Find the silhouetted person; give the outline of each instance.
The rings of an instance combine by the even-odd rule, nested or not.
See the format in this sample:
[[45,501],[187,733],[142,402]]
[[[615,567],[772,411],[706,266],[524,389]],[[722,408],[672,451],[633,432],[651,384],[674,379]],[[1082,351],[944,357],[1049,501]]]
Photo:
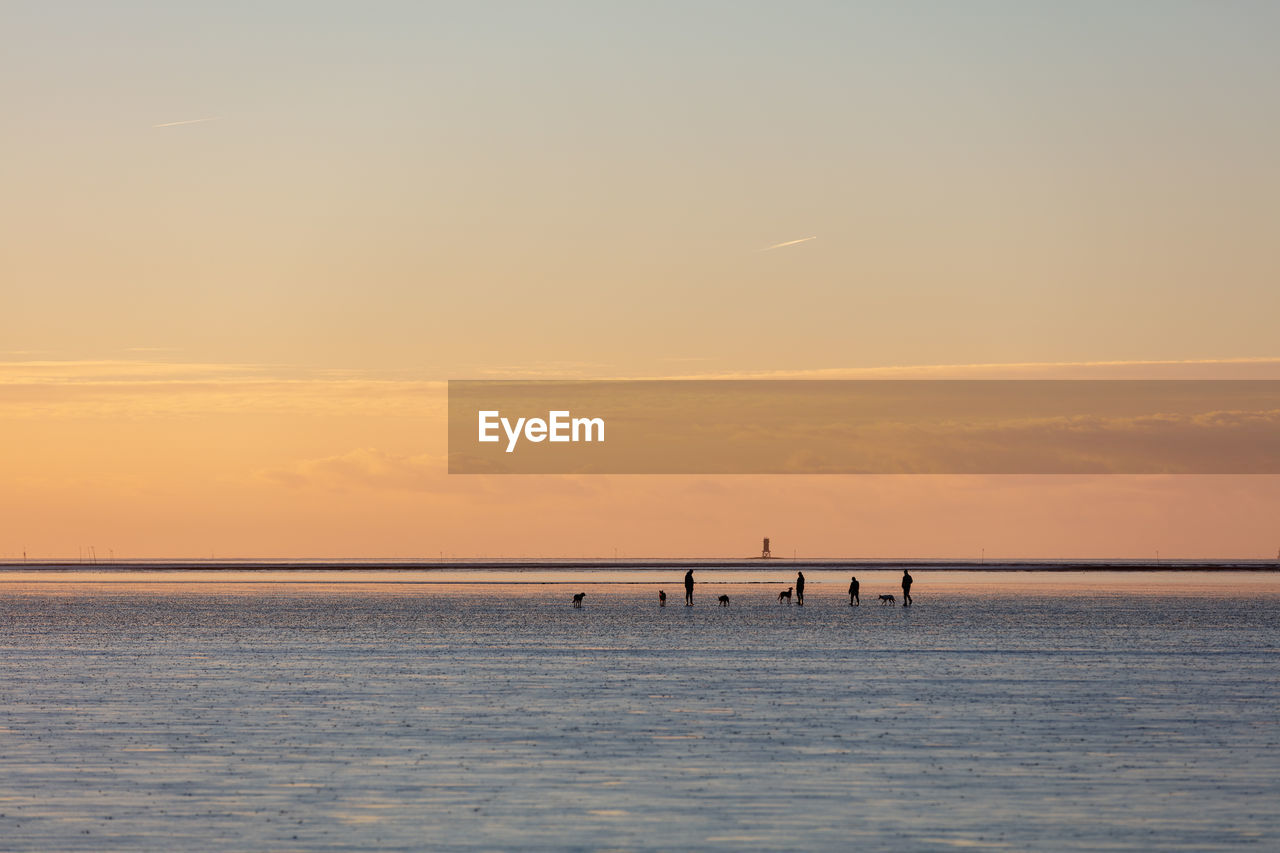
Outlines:
[[910,606],[912,602],[910,591],[913,581],[912,577],[905,568],[901,584],[904,598],[903,607]]
[[798,572],[797,578],[795,584],[795,592],[798,605],[803,605],[804,601],[804,591],[805,579],[802,572]]
[[851,581],[849,587],[850,605],[853,606],[860,605],[859,592],[860,585],[855,576],[851,576]]
[[659,589],[659,599],[660,607],[665,607],[666,603],[666,596],[665,591]]
[[684,580],[686,606],[692,606],[693,602],[694,577],[691,569],[687,571]]

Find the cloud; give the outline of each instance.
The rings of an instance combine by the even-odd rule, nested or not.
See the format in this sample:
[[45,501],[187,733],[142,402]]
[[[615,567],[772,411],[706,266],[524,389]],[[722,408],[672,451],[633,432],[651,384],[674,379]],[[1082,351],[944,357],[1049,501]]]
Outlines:
[[321,414],[430,414],[444,409],[444,381],[390,379],[361,371],[293,368],[284,365],[110,360],[0,362],[0,410],[8,417],[103,417],[173,415],[218,412],[255,412]]
[[33,360],[0,362],[0,386],[32,383],[49,384],[81,384],[185,380],[204,381],[216,378],[240,378],[268,373],[271,369],[270,365],[233,363],[172,362],[116,359],[96,360]]
[[583,361],[535,361],[525,362],[517,365],[481,366],[472,367],[471,371],[478,375],[503,379],[555,379],[588,378],[594,374],[598,376],[601,370],[611,366],[602,363]]
[[796,245],[817,239],[816,235],[808,237],[779,243],[757,250],[761,252],[771,251],[777,249]]
[[958,470],[1002,472],[1070,471],[1132,473],[1274,473],[1280,469],[1280,410],[1222,410],[1187,413],[1155,413],[1137,416],[1078,416],[1021,420],[989,425],[939,425],[934,438]]
[[398,454],[366,446],[337,455],[302,460],[258,471],[253,479],[297,489],[318,489],[333,491],[401,492],[444,496],[451,500],[478,500],[482,506],[513,505],[527,506],[534,501],[545,508],[547,500],[576,499],[601,495],[609,490],[602,478],[564,474],[530,478],[447,474],[447,457],[430,454]]
[[1280,472],[1280,410],[1221,410],[1184,413],[1153,413],[1134,416],[1081,414],[1049,417],[950,419],[936,420],[927,417],[859,422],[828,421],[785,428],[754,425],[739,427],[692,453],[696,460],[731,458],[745,471],[773,470],[780,473],[987,474],[1251,474]]
[[152,128],[163,128],[188,125],[200,124],[219,120],[220,117],[207,117],[201,118],[175,121],[160,123],[152,125]]
[[723,371],[692,375],[659,377],[673,379],[1280,379],[1280,357],[1232,358],[1179,360],[1137,360],[901,365],[865,367],[845,367],[760,371]]
[[[445,418],[445,379],[351,369],[319,369],[267,363],[220,363],[139,358],[130,359],[0,361],[0,409],[7,418],[105,417],[195,414],[213,412],[254,412],[332,414],[409,414]],[[1197,360],[1064,362],[823,368],[781,371],[681,373],[616,378],[691,379],[1280,379],[1280,358],[1231,358]],[[602,379],[602,365],[569,361],[475,369],[473,375],[533,379]]]
[[304,460],[260,472],[261,477],[272,482],[294,487],[317,486],[340,490],[356,487],[385,490],[445,491],[445,461],[443,457],[427,455],[408,456],[392,454],[373,448],[359,448],[343,454],[308,460]]

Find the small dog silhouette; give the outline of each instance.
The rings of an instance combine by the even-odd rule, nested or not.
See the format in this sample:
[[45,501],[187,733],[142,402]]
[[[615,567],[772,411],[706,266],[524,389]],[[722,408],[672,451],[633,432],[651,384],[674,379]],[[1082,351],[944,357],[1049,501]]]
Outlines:
[[789,587],[788,589],[784,591],[779,593],[778,597],[778,601],[781,602],[784,600],[789,604],[791,603],[792,593],[792,588]]
[[725,607],[729,606],[729,597],[726,595],[720,595],[718,600],[720,606]]
[[880,604],[891,604],[895,602],[895,597],[890,594],[883,594],[879,596]]
[[659,601],[660,607],[665,607],[666,603],[666,595],[665,591],[661,590],[659,592]]
[[577,608],[581,608],[583,604],[583,599],[585,598],[585,594],[584,592],[578,593],[573,596],[573,607]]

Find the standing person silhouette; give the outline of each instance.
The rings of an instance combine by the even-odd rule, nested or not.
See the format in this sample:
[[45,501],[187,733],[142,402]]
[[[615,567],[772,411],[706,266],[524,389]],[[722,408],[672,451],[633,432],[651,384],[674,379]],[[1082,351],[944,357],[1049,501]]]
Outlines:
[[795,584],[795,591],[798,605],[804,605],[804,591],[805,579],[802,572],[798,572],[797,578]]
[[910,591],[913,582],[913,578],[905,568],[901,584],[904,598],[903,607],[910,606],[912,602]]
[[859,592],[860,585],[855,576],[851,576],[851,581],[849,586],[850,606],[860,605]]
[[692,606],[693,602],[693,595],[694,581],[692,569],[689,569],[686,574],[684,580],[686,606]]

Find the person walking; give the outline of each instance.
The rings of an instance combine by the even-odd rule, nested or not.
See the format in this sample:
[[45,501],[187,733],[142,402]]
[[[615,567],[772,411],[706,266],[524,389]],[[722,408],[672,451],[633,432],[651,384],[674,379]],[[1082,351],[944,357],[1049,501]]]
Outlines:
[[903,605],[904,607],[912,605],[912,601],[910,592],[913,581],[913,579],[908,570],[904,569],[903,577],[901,584],[904,598]]
[[684,580],[686,606],[692,606],[693,602],[693,595],[694,581],[692,569],[689,569],[686,574]]
[[855,606],[860,605],[859,592],[860,585],[855,576],[851,576],[851,581],[849,586],[850,606]]
[[804,593],[805,579],[802,572],[798,572],[797,578],[795,584],[795,592],[798,605],[804,605]]

